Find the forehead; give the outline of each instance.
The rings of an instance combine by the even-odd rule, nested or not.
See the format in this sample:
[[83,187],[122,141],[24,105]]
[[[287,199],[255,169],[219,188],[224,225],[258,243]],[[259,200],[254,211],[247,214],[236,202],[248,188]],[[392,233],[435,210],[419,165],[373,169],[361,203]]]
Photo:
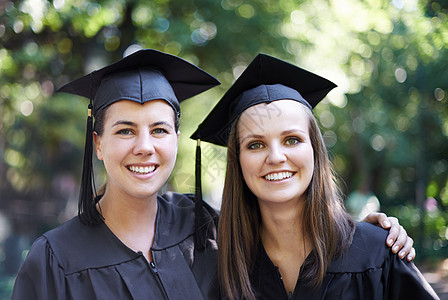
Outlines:
[[112,119],[127,119],[131,121],[136,120],[141,120],[157,118],[161,120],[168,120],[173,121],[175,114],[173,109],[165,100],[154,100],[143,103],[138,103],[133,101],[125,100],[120,100],[110,105],[107,109],[106,118],[107,120]]
[[310,110],[299,102],[291,100],[280,100],[269,103],[262,103],[251,107],[245,110],[241,115],[238,125],[238,129],[241,134],[247,131],[256,132],[263,132],[272,129],[281,129],[288,130],[293,129],[308,130],[309,122],[309,116],[306,110]]

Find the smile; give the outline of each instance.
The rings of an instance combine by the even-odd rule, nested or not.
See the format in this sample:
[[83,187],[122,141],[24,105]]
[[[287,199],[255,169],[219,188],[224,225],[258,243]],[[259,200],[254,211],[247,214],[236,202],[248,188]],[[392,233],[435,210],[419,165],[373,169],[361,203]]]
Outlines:
[[293,173],[291,172],[279,172],[277,173],[272,173],[265,176],[264,177],[266,180],[271,181],[277,181],[289,178],[293,176]]
[[128,166],[127,168],[132,172],[136,174],[144,175],[147,174],[151,173],[155,171],[156,167],[157,166],[153,165],[151,166]]

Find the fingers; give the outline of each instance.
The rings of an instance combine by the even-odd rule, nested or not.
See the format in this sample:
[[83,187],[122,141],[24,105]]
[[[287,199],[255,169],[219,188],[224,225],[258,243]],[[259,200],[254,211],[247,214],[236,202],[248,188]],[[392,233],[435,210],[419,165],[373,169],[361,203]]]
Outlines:
[[414,248],[412,247],[409,254],[407,256],[407,261],[409,261],[409,262],[415,259],[416,255],[416,252]]
[[[402,249],[400,251],[399,249],[399,254],[398,254],[401,259],[402,259],[407,255],[412,254],[410,253],[412,248],[413,242],[412,238],[408,237],[407,236],[406,241]],[[415,254],[415,249],[414,251],[414,256]],[[408,259],[409,261],[409,258]]]
[[[405,244],[407,240],[407,234],[405,230],[402,226],[399,226],[399,233],[397,238],[393,244],[392,249],[393,252],[395,253],[399,253],[400,249],[401,251],[402,249]],[[389,240],[390,240],[389,236],[388,239]],[[407,252],[406,255],[408,254]],[[410,250],[409,248],[408,250]],[[390,237],[390,234],[389,235]]]
[[393,253],[398,253],[398,255],[402,260],[405,256],[408,261],[414,260],[416,255],[415,249],[413,247],[414,242],[412,238],[408,236],[406,231],[399,223],[398,219],[394,217],[387,217],[387,215],[383,213],[377,212],[370,212],[362,221],[370,223],[374,225],[380,226],[385,229],[389,229],[389,234],[386,240],[387,245],[392,248]]
[[[392,247],[401,234],[401,230],[405,228],[399,225],[398,219],[394,217],[389,217],[387,218],[390,224],[390,228],[388,238],[387,236],[386,242],[389,247]],[[400,242],[398,245],[399,247],[397,251],[404,245],[405,241],[405,237],[407,237],[406,231],[404,231],[404,237],[402,234]],[[388,228],[382,227],[386,229]]]
[[[389,219],[386,214],[378,212],[372,212],[368,214],[362,221],[371,223],[371,224],[375,225],[379,225],[383,228],[385,229],[389,229],[391,226]],[[398,225],[398,220],[397,223]]]
[[399,236],[395,242],[392,247],[392,251],[399,254],[397,255],[402,259],[406,257],[408,261],[412,261],[415,257],[416,256],[415,251],[416,250],[412,247],[414,242],[412,238],[408,236],[405,230],[401,225],[400,227],[400,231]]

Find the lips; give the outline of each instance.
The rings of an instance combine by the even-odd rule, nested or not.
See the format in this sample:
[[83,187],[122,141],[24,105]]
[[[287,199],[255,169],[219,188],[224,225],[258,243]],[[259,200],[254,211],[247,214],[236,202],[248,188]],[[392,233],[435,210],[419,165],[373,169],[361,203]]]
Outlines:
[[146,166],[139,166],[129,165],[131,166],[127,166],[127,169],[131,171],[133,173],[141,175],[145,175],[151,173],[155,171],[157,167],[156,165]]
[[265,179],[269,181],[278,181],[282,180],[287,179],[293,176],[294,173],[292,172],[287,171],[283,172],[277,172],[268,174],[264,176]]

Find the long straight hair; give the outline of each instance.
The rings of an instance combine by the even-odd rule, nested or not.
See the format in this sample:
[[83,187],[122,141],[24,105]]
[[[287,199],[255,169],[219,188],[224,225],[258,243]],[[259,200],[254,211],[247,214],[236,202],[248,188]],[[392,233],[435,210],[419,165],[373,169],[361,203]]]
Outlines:
[[[256,196],[249,189],[244,180],[239,159],[238,118],[233,124],[229,138],[227,160],[227,168],[223,192],[222,204],[218,229],[218,275],[221,290],[224,296],[230,299],[256,299],[249,277],[253,269],[260,237],[261,216]],[[309,121],[309,134],[314,154],[314,172],[309,186],[306,192],[302,226],[313,246],[313,255],[307,264],[308,268],[301,275],[310,286],[317,287],[321,284],[328,266],[332,259],[342,253],[351,243],[354,231],[354,222],[344,208],[341,194],[337,184],[324,142],[315,117],[309,109],[304,107]]]

